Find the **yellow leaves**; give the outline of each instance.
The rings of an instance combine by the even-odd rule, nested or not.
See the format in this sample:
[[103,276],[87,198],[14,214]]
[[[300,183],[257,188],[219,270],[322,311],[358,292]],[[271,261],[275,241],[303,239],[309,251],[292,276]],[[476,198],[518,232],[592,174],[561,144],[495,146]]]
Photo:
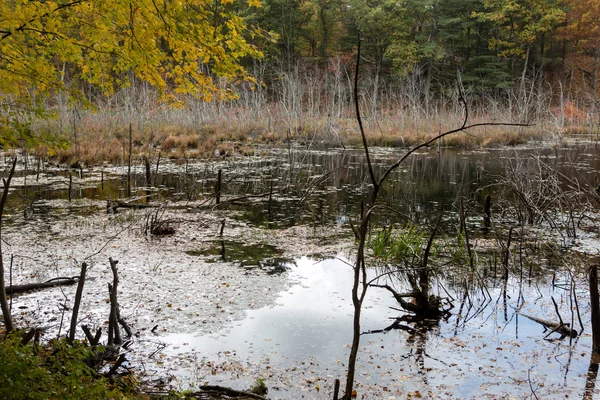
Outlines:
[[[158,88],[166,102],[175,102],[172,93],[190,93],[205,99],[211,99],[215,93],[227,89],[216,88],[210,74],[231,80],[249,77],[237,60],[247,56],[259,57],[263,54],[245,40],[246,26],[243,19],[227,8],[213,9],[200,0],[190,0],[186,2],[165,0],[87,0],[61,8],[53,1],[12,0],[0,2],[0,31],[9,33],[6,38],[0,40],[0,91],[5,94],[22,95],[30,93],[32,86],[38,94],[61,89],[66,76],[77,76],[109,93],[118,87],[129,84],[130,73]],[[249,6],[260,7],[260,0],[249,0]],[[221,0],[221,4],[231,4],[234,0]],[[70,73],[63,73],[66,64]],[[231,96],[225,92],[219,96]]]
[[484,0],[485,12],[474,13],[471,15],[482,21],[489,21],[498,27],[498,33],[490,41],[490,49],[500,49],[500,56],[522,56],[526,53],[522,50],[534,43],[543,32],[549,32],[565,20],[565,13],[558,5],[536,0]]

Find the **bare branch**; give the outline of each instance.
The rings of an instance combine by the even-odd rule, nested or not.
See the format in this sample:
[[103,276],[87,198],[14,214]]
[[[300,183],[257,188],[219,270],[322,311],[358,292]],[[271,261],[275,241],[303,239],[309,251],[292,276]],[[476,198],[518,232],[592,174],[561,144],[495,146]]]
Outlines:
[[425,142],[415,146],[407,151],[398,161],[393,164],[386,170],[377,183],[378,187],[386,180],[390,173],[400,166],[402,162],[415,152],[425,147],[427,147],[436,141],[451,134],[467,130],[472,128],[484,126],[509,126],[524,127],[531,126],[531,124],[498,122],[500,123],[479,123],[468,125],[464,124],[460,128],[456,128],[442,133]]
[[376,179],[370,157],[368,146],[360,112],[358,93],[358,80],[359,76],[360,56],[360,51],[361,39],[359,33],[357,52],[356,67],[354,79],[354,100],[355,104],[356,116],[359,126],[360,131],[369,173],[371,181],[375,188],[375,192],[379,191],[378,190],[379,183]]

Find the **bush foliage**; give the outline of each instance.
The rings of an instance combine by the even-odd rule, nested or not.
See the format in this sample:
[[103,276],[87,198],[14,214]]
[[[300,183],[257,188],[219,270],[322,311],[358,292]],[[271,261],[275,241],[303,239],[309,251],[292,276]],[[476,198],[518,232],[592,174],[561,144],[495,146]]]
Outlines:
[[88,365],[91,361],[97,359],[99,349],[87,347],[80,343],[69,345],[65,339],[51,341],[48,346],[28,345],[22,345],[20,335],[12,334],[0,340],[0,399],[116,399],[139,398],[133,391],[133,383],[120,380],[109,380]]

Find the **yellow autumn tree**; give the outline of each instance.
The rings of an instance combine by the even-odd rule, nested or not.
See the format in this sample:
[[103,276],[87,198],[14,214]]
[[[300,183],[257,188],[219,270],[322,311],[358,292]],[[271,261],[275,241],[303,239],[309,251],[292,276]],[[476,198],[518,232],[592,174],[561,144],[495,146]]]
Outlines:
[[[112,93],[116,88],[128,85],[131,75],[155,86],[165,101],[173,101],[178,93],[191,94],[210,101],[215,96],[223,97],[232,96],[232,92],[215,84],[214,77],[225,78],[231,82],[250,78],[240,63],[243,57],[262,57],[261,52],[247,40],[257,33],[247,28],[243,19],[234,12],[233,0],[0,0],[0,144],[6,146],[29,139],[29,126],[24,115],[39,115],[46,112],[41,102],[48,96],[66,90],[65,71],[69,71],[78,81],[93,85],[106,94]],[[248,0],[248,6],[255,7],[261,6],[259,0]],[[70,96],[77,96],[78,92],[71,85],[68,89]]]

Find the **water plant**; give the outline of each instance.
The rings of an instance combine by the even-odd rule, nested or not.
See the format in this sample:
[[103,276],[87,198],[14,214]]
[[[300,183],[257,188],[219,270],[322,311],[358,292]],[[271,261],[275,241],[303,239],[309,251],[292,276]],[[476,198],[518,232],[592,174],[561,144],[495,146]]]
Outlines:
[[256,378],[255,383],[250,387],[249,391],[252,393],[259,395],[266,395],[268,391],[264,378]]
[[420,260],[423,252],[423,247],[426,242],[425,232],[419,227],[413,224],[408,224],[402,228],[394,230],[388,229],[383,229],[379,230],[369,238],[369,247],[371,247],[374,255],[379,258],[385,261],[394,262],[405,264],[411,264],[416,260]]

